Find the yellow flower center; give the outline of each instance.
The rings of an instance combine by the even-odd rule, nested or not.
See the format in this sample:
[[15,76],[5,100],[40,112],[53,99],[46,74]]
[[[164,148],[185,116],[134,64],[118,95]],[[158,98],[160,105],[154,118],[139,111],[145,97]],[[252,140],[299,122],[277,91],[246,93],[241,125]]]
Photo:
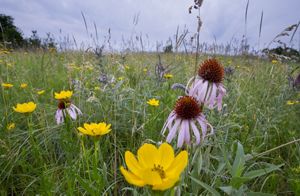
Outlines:
[[150,170],[156,172],[157,172],[161,178],[162,179],[166,178],[166,174],[162,166],[158,164],[159,165],[154,164],[154,167]]

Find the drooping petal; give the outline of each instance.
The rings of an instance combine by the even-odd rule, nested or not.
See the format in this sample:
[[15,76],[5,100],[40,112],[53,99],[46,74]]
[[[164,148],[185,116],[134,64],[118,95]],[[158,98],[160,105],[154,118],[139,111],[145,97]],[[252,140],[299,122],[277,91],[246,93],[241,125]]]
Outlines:
[[201,126],[202,132],[202,139],[204,139],[206,135],[207,129],[207,124],[204,120],[203,122],[203,119],[197,118],[197,120],[200,126]]
[[76,112],[75,111],[74,107],[72,107],[72,104],[70,107],[66,109],[68,113],[73,120],[76,120],[77,116]]
[[169,133],[166,139],[167,142],[170,143],[172,141],[176,134],[178,127],[180,124],[181,123],[181,119],[177,119],[176,118],[175,123],[171,129],[170,128]]
[[205,103],[207,99],[208,94],[207,96],[206,94],[210,93],[208,92],[209,90],[209,83],[208,81],[204,81],[202,85],[202,88],[198,90],[197,99],[199,101],[203,103]]
[[222,108],[222,99],[225,94],[226,94],[226,90],[223,86],[222,84],[219,84],[218,88],[219,92],[217,98],[217,102],[218,110],[220,111]]
[[188,155],[187,151],[181,151],[175,158],[173,162],[165,172],[166,172],[166,176],[170,177],[171,178],[178,178],[183,170],[184,170],[187,165],[188,161]]
[[135,175],[139,177],[141,177],[142,172],[142,168],[135,157],[130,151],[126,151],[125,154],[125,161],[127,166],[129,170],[130,171]]
[[195,80],[192,85],[189,91],[189,94],[187,95],[191,96],[195,96],[196,93],[197,95],[197,91],[199,91],[202,87],[203,80],[201,79],[195,79]]
[[75,108],[75,112],[76,111],[78,115],[82,115],[82,113],[80,109],[73,104],[70,105],[74,108]]
[[172,162],[173,162],[175,157],[174,155],[174,151],[172,147],[168,143],[164,143],[162,144],[161,144],[158,150],[159,152],[159,165],[160,165],[164,168],[168,168]]
[[168,117],[162,129],[161,133],[164,134],[167,128],[170,130],[170,128],[173,122],[176,117],[176,115],[174,111],[172,111]]
[[61,109],[58,109],[56,112],[55,116],[57,124],[60,124],[64,122],[64,120],[63,113]]
[[196,144],[199,145],[201,140],[199,131],[194,122],[193,120],[190,124],[191,124],[191,127],[195,136],[196,140]]
[[146,183],[141,179],[130,172],[129,172],[121,166],[120,169],[121,172],[125,178],[127,182],[136,186],[141,187],[145,185]]
[[185,132],[183,129],[183,127],[182,122],[179,129],[179,131],[177,145],[178,148],[181,148],[184,142]]
[[150,144],[146,144],[148,143],[144,144],[143,144],[139,149],[137,153],[138,160],[142,167],[145,168],[153,168],[154,164],[157,164],[158,162],[157,158],[158,152],[158,150],[154,145]]
[[184,141],[186,144],[190,144],[190,138],[189,125],[189,121],[187,120],[183,120],[182,124],[183,124],[182,128],[183,126],[184,136]]
[[217,88],[216,84],[213,83],[211,88],[212,88],[211,92],[212,91],[208,99],[209,104],[208,106],[211,110],[214,106],[216,98]]
[[165,180],[163,180],[161,184],[157,184],[152,187],[153,190],[159,190],[163,191],[168,189],[174,186],[175,184],[179,179],[179,177],[177,178],[169,178]]

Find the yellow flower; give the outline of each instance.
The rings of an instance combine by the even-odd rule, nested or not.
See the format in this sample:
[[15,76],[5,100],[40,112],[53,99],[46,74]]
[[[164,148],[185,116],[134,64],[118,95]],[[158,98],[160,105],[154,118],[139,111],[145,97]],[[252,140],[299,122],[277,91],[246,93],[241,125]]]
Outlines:
[[291,105],[295,104],[295,102],[290,100],[289,99],[286,103],[287,105]]
[[146,102],[151,106],[157,106],[155,107],[159,106],[159,100],[156,100],[154,97],[153,99],[150,99]]
[[168,73],[166,74],[164,74],[164,78],[167,79],[169,79],[173,78],[173,75]]
[[272,64],[277,64],[279,62],[276,60],[272,60]]
[[111,131],[110,126],[111,128],[111,124],[107,124],[103,122],[99,123],[93,123],[87,124],[89,123],[84,123],[84,127],[85,128],[81,127],[76,128],[83,134],[93,136],[99,136],[104,135],[110,132]]
[[12,84],[8,83],[2,83],[2,87],[7,88],[12,88],[14,86]]
[[62,91],[59,93],[55,93],[55,99],[59,100],[66,99],[70,99],[72,96],[73,92],[71,91]]
[[98,90],[96,91],[100,90],[100,87],[96,86],[95,88],[94,86],[94,90]]
[[40,95],[44,94],[45,90],[41,90],[36,92],[38,93],[36,94]]
[[119,79],[120,81],[125,79],[123,78],[125,77],[118,77],[118,81]]
[[146,67],[145,69],[144,67],[143,72],[147,72],[148,71]]
[[29,85],[25,83],[23,83],[19,86],[24,89],[25,88]]
[[151,144],[143,144],[139,149],[137,153],[137,158],[129,151],[125,151],[125,160],[128,170],[127,170],[121,165],[120,169],[127,182],[136,186],[141,187],[148,185],[152,186],[152,190],[165,190],[173,187],[175,183],[180,179],[180,175],[187,165],[188,161],[188,155],[187,151],[182,151],[175,157],[173,148],[168,143],[164,143],[158,148]]
[[131,68],[127,65],[125,65],[125,69],[128,70]]
[[15,123],[9,123],[7,126],[7,130],[11,130],[15,128]]
[[13,107],[14,111],[18,112],[19,113],[29,113],[33,112],[36,108],[36,104],[33,102],[29,102],[27,103],[19,104],[19,103],[15,106],[17,107]]

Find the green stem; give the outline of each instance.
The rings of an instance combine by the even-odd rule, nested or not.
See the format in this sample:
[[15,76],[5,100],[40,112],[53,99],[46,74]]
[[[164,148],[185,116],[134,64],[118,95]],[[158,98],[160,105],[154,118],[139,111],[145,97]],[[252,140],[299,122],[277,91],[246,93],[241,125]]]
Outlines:
[[89,159],[88,159],[84,143],[84,139],[86,138],[82,138],[85,136],[82,136],[81,141],[82,152],[83,154],[82,156],[83,160],[83,164],[84,162],[85,164],[82,165],[85,165],[86,163],[87,170],[86,168],[86,170],[88,173],[89,180],[91,181],[90,168],[89,163]]

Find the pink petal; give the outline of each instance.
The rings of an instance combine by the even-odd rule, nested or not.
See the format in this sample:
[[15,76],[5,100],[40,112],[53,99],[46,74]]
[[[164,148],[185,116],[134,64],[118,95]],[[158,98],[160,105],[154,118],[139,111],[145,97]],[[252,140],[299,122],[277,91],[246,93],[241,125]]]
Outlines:
[[197,120],[201,127],[202,131],[202,139],[204,139],[206,135],[207,130],[207,126],[206,122],[199,118],[197,118]]
[[175,137],[176,133],[177,130],[179,125],[180,125],[181,121],[181,119],[177,119],[176,118],[175,123],[171,129],[170,128],[169,133],[166,139],[166,140],[169,144],[173,139]]
[[188,144],[192,143],[191,142],[190,133],[190,129],[189,122],[190,121],[186,120],[185,131],[185,142]]
[[195,121],[191,121],[191,123],[190,123],[194,134],[196,138],[196,144],[199,145],[200,144],[200,140],[201,140],[199,131],[194,122]]
[[182,124],[181,125],[181,126],[179,130],[178,138],[177,147],[180,148],[181,148],[184,142],[185,133],[183,129]]
[[211,94],[209,98],[209,108],[212,109],[214,105],[216,97],[217,89],[216,83],[215,85],[213,82],[212,86],[212,90]]
[[169,115],[162,129],[161,133],[162,133],[163,135],[168,127],[169,131],[171,130],[171,126],[173,122],[176,117],[176,115],[174,111],[172,111]]

